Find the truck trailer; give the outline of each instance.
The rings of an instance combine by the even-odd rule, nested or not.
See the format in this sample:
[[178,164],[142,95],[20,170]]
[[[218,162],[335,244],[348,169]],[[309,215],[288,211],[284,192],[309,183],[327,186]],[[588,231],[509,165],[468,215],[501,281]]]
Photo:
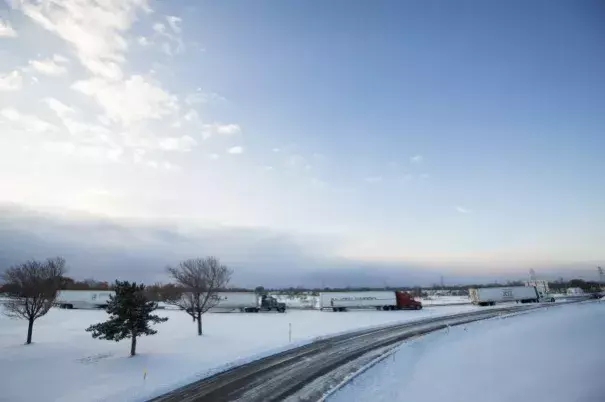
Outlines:
[[418,310],[422,308],[422,304],[411,297],[407,292],[401,291],[362,291],[358,292],[324,292],[320,293],[320,310],[328,309],[338,313],[350,309],[355,309],[374,308],[378,310],[392,310],[413,309]]
[[286,307],[285,303],[280,302],[274,297],[270,295],[264,295],[260,297],[255,292],[217,292],[215,300],[209,301],[212,305],[209,311],[216,312],[234,312],[232,311],[249,312],[274,311],[282,313],[286,311]]
[[253,292],[217,292],[218,303],[211,309],[218,311],[231,311],[238,310],[242,312],[252,311],[257,308],[259,303],[257,294]]
[[513,287],[502,287],[480,288],[473,288],[469,289],[469,295],[473,304],[481,306],[495,305],[496,303],[509,302],[531,303],[540,301],[540,296],[535,286],[515,286]]
[[59,292],[55,301],[55,305],[61,308],[70,309],[101,309],[106,307],[109,301],[110,296],[116,295],[114,291],[90,290],[63,290]]

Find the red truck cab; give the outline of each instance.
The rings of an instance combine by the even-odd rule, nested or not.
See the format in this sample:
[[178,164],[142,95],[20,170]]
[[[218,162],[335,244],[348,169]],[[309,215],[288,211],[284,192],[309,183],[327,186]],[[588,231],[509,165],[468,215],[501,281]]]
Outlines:
[[395,293],[396,297],[397,309],[413,309],[417,310],[422,309],[422,303],[418,301],[414,300],[414,298],[408,293],[404,291],[396,291]]

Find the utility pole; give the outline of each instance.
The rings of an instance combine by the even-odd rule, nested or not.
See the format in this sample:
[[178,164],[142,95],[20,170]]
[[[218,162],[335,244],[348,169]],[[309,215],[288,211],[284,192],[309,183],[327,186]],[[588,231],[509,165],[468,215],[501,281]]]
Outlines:
[[602,267],[598,266],[597,269],[599,276],[599,281],[602,285],[603,283],[603,281],[604,271]]

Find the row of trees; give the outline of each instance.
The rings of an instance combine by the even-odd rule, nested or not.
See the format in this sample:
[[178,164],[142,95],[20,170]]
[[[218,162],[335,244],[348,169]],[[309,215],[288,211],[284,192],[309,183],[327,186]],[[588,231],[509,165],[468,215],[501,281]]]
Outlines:
[[[93,325],[86,329],[95,338],[119,341],[127,338],[131,338],[131,356],[136,354],[136,339],[140,336],[158,333],[150,325],[164,322],[168,319],[152,314],[158,307],[157,300],[159,298],[189,314],[197,324],[197,334],[202,336],[202,315],[218,303],[217,291],[226,287],[233,272],[214,257],[188,259],[173,267],[168,267],[167,272],[174,283],[163,286],[147,287],[143,284],[132,283],[127,281],[116,281],[112,288],[116,294],[111,296],[105,311],[110,315],[107,321]],[[32,342],[33,327],[36,320],[46,314],[55,303],[59,292],[65,283],[66,261],[61,256],[41,261],[31,260],[11,267],[2,274],[3,292],[7,300],[4,304],[3,313],[12,318],[24,319],[28,321],[27,344]]]

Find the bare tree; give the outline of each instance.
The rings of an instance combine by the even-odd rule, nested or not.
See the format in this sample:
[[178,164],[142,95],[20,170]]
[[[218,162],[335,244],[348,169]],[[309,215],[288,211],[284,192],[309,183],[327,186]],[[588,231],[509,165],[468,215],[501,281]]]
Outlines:
[[8,300],[4,306],[4,314],[9,317],[28,320],[27,344],[31,344],[34,321],[47,313],[53,305],[63,282],[63,276],[66,271],[64,258],[56,257],[42,261],[31,260],[11,267],[1,275],[8,288]]
[[202,335],[202,315],[210,309],[218,304],[219,299],[217,293],[218,290],[226,287],[230,279],[232,272],[227,266],[221,264],[218,258],[212,257],[189,259],[182,262],[176,267],[168,267],[167,271],[180,289],[181,291],[179,295],[174,294],[166,302],[177,306],[185,311],[192,316],[194,323],[197,319],[197,325],[198,335]]

